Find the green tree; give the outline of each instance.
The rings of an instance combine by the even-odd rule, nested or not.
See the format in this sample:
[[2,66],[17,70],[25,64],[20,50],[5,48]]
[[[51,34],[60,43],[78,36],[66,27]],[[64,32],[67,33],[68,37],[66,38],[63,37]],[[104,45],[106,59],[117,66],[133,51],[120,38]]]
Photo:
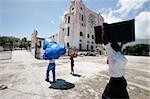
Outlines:
[[128,46],[123,50],[124,54],[135,55],[140,55],[138,56],[144,55],[148,55],[148,54],[150,51],[149,52],[150,46],[150,45],[146,44],[136,44],[138,45]]
[[5,43],[5,38],[1,37],[0,38],[0,46],[4,45]]
[[21,41],[20,48],[22,49],[23,48],[27,49],[28,44],[27,39],[26,37],[23,37]]

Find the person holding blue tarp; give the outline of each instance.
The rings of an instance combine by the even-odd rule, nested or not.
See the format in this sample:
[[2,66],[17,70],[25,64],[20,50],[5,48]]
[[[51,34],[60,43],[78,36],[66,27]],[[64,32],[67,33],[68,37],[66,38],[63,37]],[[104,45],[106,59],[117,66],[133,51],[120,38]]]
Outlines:
[[49,61],[49,65],[48,65],[46,73],[46,77],[45,81],[50,82],[49,79],[49,72],[52,71],[53,77],[53,82],[57,81],[56,80],[55,73],[55,59],[50,59]]
[[43,57],[43,59],[48,60],[49,60],[49,64],[47,68],[46,74],[46,78],[45,81],[49,82],[49,72],[52,71],[53,75],[53,82],[57,81],[56,80],[56,79],[55,75],[56,77],[55,72],[55,59],[58,59],[60,56],[65,54],[66,53],[66,49],[65,49],[64,45],[61,45],[56,42],[56,41],[49,38],[50,39],[45,39],[44,41],[43,48],[45,51]]

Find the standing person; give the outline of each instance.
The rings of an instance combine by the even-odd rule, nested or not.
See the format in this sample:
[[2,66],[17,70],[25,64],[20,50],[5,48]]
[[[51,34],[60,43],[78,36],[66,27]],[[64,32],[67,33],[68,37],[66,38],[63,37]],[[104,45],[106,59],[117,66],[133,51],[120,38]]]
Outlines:
[[53,77],[53,82],[57,81],[56,80],[55,77],[56,79],[55,74],[55,59],[59,59],[60,56],[65,54],[66,52],[66,47],[65,49],[64,45],[58,44],[54,39],[48,38],[49,39],[45,39],[43,45],[44,54],[43,55],[43,59],[48,60],[49,60],[49,64],[47,68],[45,81],[48,81],[49,83],[49,72],[52,71]]
[[49,79],[49,72],[52,71],[53,77],[53,82],[55,82],[56,81],[55,76],[55,59],[50,59],[49,61],[49,65],[48,65],[46,73],[46,77],[45,81],[50,82]]
[[111,77],[108,84],[107,85],[102,95],[102,99],[129,99],[129,97],[126,87],[127,87],[127,83],[125,77],[124,79],[125,71],[125,65],[127,64],[127,60],[123,54],[121,52],[121,46],[116,42],[110,43],[112,44],[108,43],[108,39],[106,34],[102,34],[102,39],[105,46],[106,44],[106,49],[108,54],[109,66],[109,72]]
[[35,58],[37,58],[37,44],[35,44]]
[[71,67],[71,73],[69,74],[74,74],[74,55],[72,54],[70,55]]

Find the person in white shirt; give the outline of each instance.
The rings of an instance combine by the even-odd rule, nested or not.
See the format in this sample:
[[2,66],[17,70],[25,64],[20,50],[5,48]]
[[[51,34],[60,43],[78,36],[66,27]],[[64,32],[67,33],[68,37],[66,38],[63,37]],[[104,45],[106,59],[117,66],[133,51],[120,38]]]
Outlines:
[[46,73],[46,77],[45,81],[50,82],[49,79],[49,73],[52,69],[53,78],[53,82],[56,82],[55,73],[55,59],[50,59],[49,61],[49,65],[48,65]]
[[125,67],[127,63],[127,59],[125,57],[121,52],[121,46],[116,42],[114,42],[110,44],[108,41],[107,35],[103,33],[102,35],[102,39],[105,46],[106,44],[106,49],[108,54],[109,68],[109,72],[111,77],[109,83],[107,84],[105,89],[102,95],[102,99],[129,99],[129,97],[126,87],[127,87],[127,83],[125,77],[124,79],[125,71]]

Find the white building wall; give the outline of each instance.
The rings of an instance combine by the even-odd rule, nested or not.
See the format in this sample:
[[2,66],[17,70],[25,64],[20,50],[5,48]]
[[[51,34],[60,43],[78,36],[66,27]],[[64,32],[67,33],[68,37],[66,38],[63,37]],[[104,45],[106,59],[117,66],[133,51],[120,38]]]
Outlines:
[[[73,1],[69,9],[64,16],[64,19],[62,24],[61,24],[59,36],[59,43],[65,44],[66,47],[68,42],[71,48],[77,47],[75,48],[80,49],[80,43],[82,46],[81,50],[87,50],[87,46],[89,47],[88,50],[91,50],[91,46],[93,46],[93,50],[95,49],[97,45],[96,46],[95,41],[94,26],[102,25],[100,26],[102,26],[104,21],[102,17],[98,14],[94,12],[93,12],[87,8],[85,6],[82,1],[83,0],[73,0]],[[89,22],[89,18],[90,16],[94,16],[94,25],[91,26],[91,24],[89,24],[93,22]],[[68,23],[68,16],[70,16],[70,23]],[[70,28],[69,35],[68,37],[67,33],[68,35],[68,27]],[[83,36],[80,36],[80,32],[82,32]],[[89,33],[89,39],[87,36]],[[92,34],[94,38],[93,40],[92,38]],[[83,22],[82,19],[82,14],[83,16]]]

